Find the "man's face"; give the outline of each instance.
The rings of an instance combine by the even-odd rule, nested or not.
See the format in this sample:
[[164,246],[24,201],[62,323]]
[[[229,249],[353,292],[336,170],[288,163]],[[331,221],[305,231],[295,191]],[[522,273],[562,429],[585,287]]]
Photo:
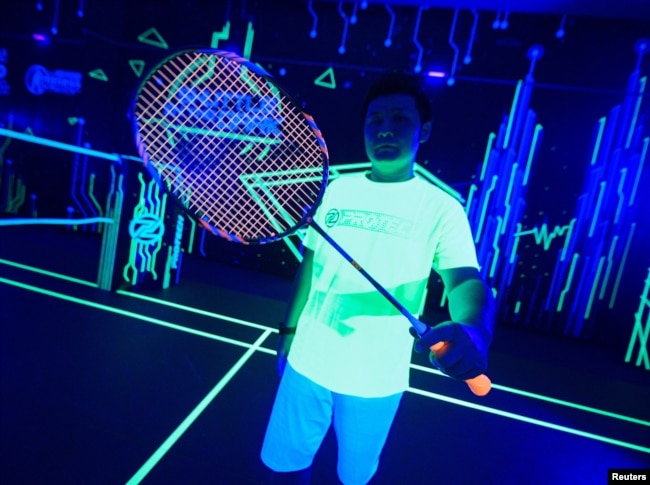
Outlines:
[[372,176],[378,180],[387,181],[401,181],[412,177],[413,164],[420,143],[428,139],[430,128],[430,123],[421,124],[420,117],[413,97],[406,94],[394,94],[379,97],[370,102],[366,115],[364,132],[366,153],[372,164]]

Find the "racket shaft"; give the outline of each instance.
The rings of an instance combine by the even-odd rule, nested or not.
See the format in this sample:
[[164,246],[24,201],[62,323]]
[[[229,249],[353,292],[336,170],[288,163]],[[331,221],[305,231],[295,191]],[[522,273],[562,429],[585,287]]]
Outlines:
[[[402,315],[406,317],[419,335],[425,333],[428,326],[416,318],[391,294],[381,285],[363,268],[310,217],[307,222],[338,252],[363,276],[372,284],[374,288],[382,294]],[[465,381],[473,393],[479,396],[484,396],[491,390],[491,381],[486,375],[482,374],[476,377]],[[439,342],[431,346],[431,351],[435,353],[439,352],[444,346],[445,342]]]

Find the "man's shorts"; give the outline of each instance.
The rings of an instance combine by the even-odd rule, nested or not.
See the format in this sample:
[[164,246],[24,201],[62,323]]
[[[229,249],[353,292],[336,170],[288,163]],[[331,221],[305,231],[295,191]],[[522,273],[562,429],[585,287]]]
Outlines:
[[366,398],[334,393],[303,376],[287,365],[280,383],[268,425],[261,453],[262,460],[271,469],[277,472],[288,472],[301,470],[309,467],[329,428],[333,422],[338,444],[338,476],[345,485],[366,484],[377,470],[380,455],[399,405],[403,393],[377,398]]

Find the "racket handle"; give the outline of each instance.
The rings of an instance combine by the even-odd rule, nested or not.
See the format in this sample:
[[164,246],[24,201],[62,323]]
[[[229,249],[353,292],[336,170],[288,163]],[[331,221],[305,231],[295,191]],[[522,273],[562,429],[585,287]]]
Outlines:
[[[468,386],[473,393],[478,396],[484,396],[490,392],[491,388],[491,380],[484,374],[482,374],[470,379],[466,379],[465,381]],[[446,344],[445,342],[438,342],[429,348],[435,354],[440,353],[444,348]]]

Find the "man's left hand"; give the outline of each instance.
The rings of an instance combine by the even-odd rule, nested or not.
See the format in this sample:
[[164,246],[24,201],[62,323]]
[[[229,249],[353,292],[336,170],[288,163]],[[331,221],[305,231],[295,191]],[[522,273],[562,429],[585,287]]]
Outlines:
[[412,328],[410,333],[416,338],[415,347],[416,352],[425,352],[438,342],[444,343],[443,348],[435,352],[430,352],[429,359],[432,365],[451,377],[460,380],[470,379],[484,373],[487,368],[487,356],[490,339],[474,326],[457,322],[448,321],[429,328],[421,337]]

